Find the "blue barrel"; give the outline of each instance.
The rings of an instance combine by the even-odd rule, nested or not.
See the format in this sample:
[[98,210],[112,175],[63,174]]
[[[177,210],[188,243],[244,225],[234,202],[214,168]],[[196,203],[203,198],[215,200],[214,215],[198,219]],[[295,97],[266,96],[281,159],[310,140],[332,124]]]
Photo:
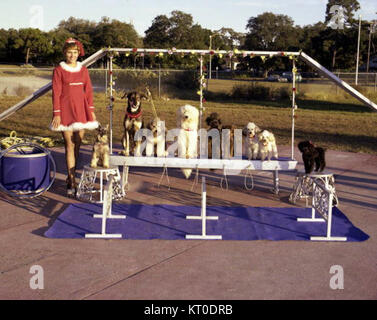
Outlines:
[[33,192],[37,193],[49,186],[50,182],[50,163],[48,154],[34,147],[18,147],[20,148],[13,149],[6,153],[5,153],[0,162],[0,182],[5,189],[11,191],[24,193],[25,192]]

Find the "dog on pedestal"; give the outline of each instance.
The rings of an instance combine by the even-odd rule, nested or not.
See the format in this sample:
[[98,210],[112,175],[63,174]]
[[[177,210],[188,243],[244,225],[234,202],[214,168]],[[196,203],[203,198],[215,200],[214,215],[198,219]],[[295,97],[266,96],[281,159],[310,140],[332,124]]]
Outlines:
[[96,139],[93,146],[91,164],[89,165],[93,168],[101,167],[105,168],[109,168],[109,157],[110,159],[109,150],[109,139],[108,137],[109,125],[106,125],[106,127],[102,127],[100,124],[97,130],[97,134]]
[[127,105],[126,112],[124,118],[123,124],[124,128],[124,133],[122,139],[123,150],[122,155],[129,156],[131,152],[135,156],[141,156],[140,151],[141,141],[135,141],[135,136],[137,131],[141,129],[143,125],[142,118],[142,110],[141,103],[142,99],[147,99],[146,95],[133,90],[132,92],[127,93],[126,92],[122,98],[127,98]]
[[[180,130],[178,136],[178,155],[179,157],[188,159],[197,157],[198,134],[199,114],[199,110],[193,106],[187,104],[181,107],[177,111],[177,126]],[[191,176],[192,169],[181,169],[187,179]]]
[[245,138],[246,151],[248,159],[249,160],[254,160],[258,158],[259,154],[259,142],[258,135],[261,131],[261,130],[255,123],[251,122],[249,122],[243,129],[242,133]]
[[312,172],[314,168],[314,163],[316,166],[315,171],[319,172],[323,171],[326,165],[325,156],[325,149],[320,147],[316,147],[311,141],[301,141],[298,145],[299,149],[302,154],[302,156],[305,168],[305,172],[308,174]]
[[278,159],[278,152],[275,138],[274,134],[267,130],[263,130],[262,132],[258,134],[259,148],[259,156],[260,160],[264,161],[267,158],[269,162],[273,156],[276,159]]

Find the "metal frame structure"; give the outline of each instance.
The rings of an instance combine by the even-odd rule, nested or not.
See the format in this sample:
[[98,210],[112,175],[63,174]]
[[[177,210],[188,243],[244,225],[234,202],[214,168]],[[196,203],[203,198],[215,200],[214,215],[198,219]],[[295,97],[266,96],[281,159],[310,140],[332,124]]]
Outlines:
[[[112,61],[114,53],[147,53],[173,54],[177,53],[198,55],[200,63],[200,128],[203,112],[203,56],[207,54],[211,55],[215,54],[232,55],[271,57],[278,56],[291,58],[293,63],[292,100],[292,113],[291,159],[287,161],[255,161],[239,160],[195,159],[157,158],[120,157],[112,155],[110,161],[112,165],[123,165],[123,172],[122,183],[127,182],[129,168],[135,160],[133,165],[163,167],[165,171],[167,167],[192,168],[221,168],[225,171],[232,165],[237,169],[243,169],[250,170],[251,166],[255,165],[255,169],[269,170],[274,172],[275,192],[278,192],[278,170],[282,170],[283,166],[288,166],[288,170],[294,170],[297,164],[294,158],[294,147],[295,111],[296,107],[295,67],[296,59],[300,58],[344,90],[363,103],[374,110],[377,110],[377,105],[348,84],[340,79],[303,52],[263,51],[241,51],[237,50],[231,51],[219,50],[215,51],[211,50],[171,49],[116,48],[108,48],[100,50],[81,63],[87,67],[105,56],[109,59],[108,67],[110,90],[110,102],[108,108],[110,112],[110,149],[112,154],[112,135],[113,113],[113,77]],[[331,224],[333,192],[327,188],[314,182],[315,186],[313,190],[321,190],[313,195],[313,211],[315,207],[325,218],[328,224],[327,237],[314,240],[345,240],[331,237]],[[121,235],[106,235],[106,219],[111,217],[112,191],[113,178],[106,184],[102,217],[102,234],[86,235],[88,237],[121,237]],[[0,114],[0,122],[49,91],[53,87],[51,82],[25,99]],[[205,224],[208,219],[205,213],[206,198],[205,179],[202,179],[202,212],[200,217],[195,217],[202,220],[202,237],[207,237],[205,230]],[[321,210],[319,203],[325,203],[325,210]],[[147,165],[149,161],[153,163]],[[324,197],[328,200],[323,201]],[[268,166],[263,168],[264,164]]]
[[[194,54],[200,56],[201,66],[203,62],[203,55],[209,54],[236,55],[249,56],[253,57],[257,56],[272,57],[276,56],[301,58],[306,63],[310,65],[330,80],[364,104],[374,110],[377,110],[377,104],[367,98],[351,86],[321,65],[315,60],[303,52],[265,51],[242,51],[236,50],[232,51],[220,50],[202,50],[180,49],[155,49],[133,48],[105,48],[98,51],[86,59],[81,63],[85,66],[88,67],[105,56],[108,56],[109,62],[108,66],[110,77],[110,102],[109,106],[110,114],[110,122],[112,122],[112,108],[114,100],[113,94],[112,67],[112,58],[114,53],[124,53],[122,54],[132,53],[136,54],[139,53],[150,54],[154,53],[169,54]],[[46,93],[52,88],[52,81],[50,83],[42,87],[26,98],[13,106],[9,108],[0,114],[0,122],[26,106]],[[293,80],[292,107],[292,146],[294,135],[294,111],[296,107],[295,100],[295,84]],[[203,88],[201,82],[200,107],[201,111],[203,107]],[[295,59],[293,59],[293,71],[295,68]],[[201,68],[201,76],[203,75]]]

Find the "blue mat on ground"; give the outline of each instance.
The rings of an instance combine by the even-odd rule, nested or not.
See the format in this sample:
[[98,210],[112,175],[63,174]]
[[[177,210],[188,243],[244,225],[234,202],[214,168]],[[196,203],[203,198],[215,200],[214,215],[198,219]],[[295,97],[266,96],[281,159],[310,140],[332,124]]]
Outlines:
[[[326,222],[296,222],[298,217],[311,217],[311,208],[279,208],[257,207],[225,207],[207,206],[207,216],[218,216],[219,220],[208,220],[206,225],[207,235],[222,235],[223,240],[310,240],[310,236],[326,236]],[[186,220],[187,215],[200,215],[201,208],[193,206],[155,205],[137,205],[113,204],[112,215],[121,214],[126,215],[127,219],[107,219],[107,233],[121,233],[123,239],[149,239],[182,240],[187,235],[201,235],[201,220]],[[86,204],[72,204],[58,217],[50,228],[46,231],[45,236],[49,238],[84,238],[86,233],[101,233],[102,218],[93,218],[93,214],[102,214],[102,205],[84,203]],[[365,241],[370,237],[354,226],[338,208],[333,207],[332,236],[346,236],[348,241]]]

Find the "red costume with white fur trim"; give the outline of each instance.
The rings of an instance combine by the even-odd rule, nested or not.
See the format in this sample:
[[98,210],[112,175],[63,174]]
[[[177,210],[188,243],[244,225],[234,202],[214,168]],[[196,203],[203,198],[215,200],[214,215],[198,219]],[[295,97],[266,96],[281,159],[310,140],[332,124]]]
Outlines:
[[54,131],[69,131],[67,130],[77,131],[83,129],[94,129],[98,127],[98,122],[93,120],[92,112],[94,112],[93,99],[93,91],[91,82],[87,68],[78,61],[76,67],[68,66],[65,62],[61,62],[60,65],[55,68],[53,73],[52,88],[53,112],[54,116],[60,115],[61,119],[61,122],[58,128],[54,129],[50,126],[50,129]]

